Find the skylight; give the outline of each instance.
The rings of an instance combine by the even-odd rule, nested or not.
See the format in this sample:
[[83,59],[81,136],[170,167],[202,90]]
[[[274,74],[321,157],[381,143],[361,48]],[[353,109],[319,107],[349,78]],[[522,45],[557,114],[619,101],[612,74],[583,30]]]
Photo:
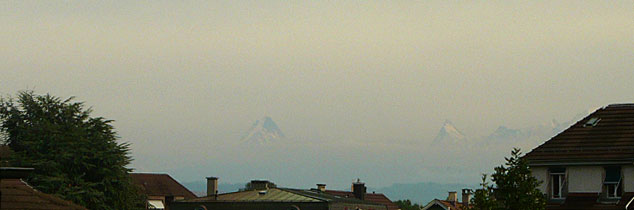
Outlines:
[[596,126],[601,119],[597,117],[596,117],[589,119],[584,125],[584,127],[588,127],[589,126],[593,127]]

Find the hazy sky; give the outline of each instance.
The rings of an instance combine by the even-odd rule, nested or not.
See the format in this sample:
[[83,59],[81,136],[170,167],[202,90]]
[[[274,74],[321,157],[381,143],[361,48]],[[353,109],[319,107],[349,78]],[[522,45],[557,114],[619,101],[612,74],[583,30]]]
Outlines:
[[[341,142],[371,142],[383,144],[424,144],[431,141],[446,118],[468,135],[485,135],[501,125],[518,128],[544,123],[554,119],[565,121],[584,110],[619,102],[634,102],[634,2],[630,1],[482,1],[463,3],[451,1],[392,2],[348,1],[343,2],[297,1],[0,1],[0,93],[6,97],[26,88],[63,97],[73,96],[93,107],[96,115],[112,119],[121,139],[132,143],[135,168],[145,171],[167,171],[187,181],[215,174],[186,174],[177,172],[179,167],[215,158],[216,148],[239,139],[255,120],[265,116],[271,116],[289,138],[301,142],[319,142],[334,148]],[[228,162],[223,170],[242,170]],[[233,179],[228,177],[229,182],[245,181],[243,177]],[[415,181],[396,178],[389,182]]]

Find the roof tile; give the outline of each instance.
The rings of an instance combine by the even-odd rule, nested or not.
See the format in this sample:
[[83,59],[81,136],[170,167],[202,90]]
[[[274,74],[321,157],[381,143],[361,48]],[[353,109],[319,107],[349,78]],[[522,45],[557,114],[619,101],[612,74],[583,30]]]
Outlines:
[[167,174],[147,173],[132,173],[130,174],[135,184],[141,186],[145,193],[150,196],[182,196],[186,199],[196,198],[197,196],[174,179]]
[[[634,162],[634,104],[614,104],[597,110],[593,113],[579,121],[566,130],[560,133],[525,155],[525,158],[532,163],[554,162],[571,161],[569,162],[582,161],[623,161]],[[593,118],[598,118],[601,120],[594,126],[588,126],[584,124]]]
[[0,205],[2,209],[15,209],[38,210],[48,209],[57,210],[70,210],[87,209],[68,201],[64,200],[58,197],[37,191],[19,179],[2,179],[0,182],[0,193],[1,191]]

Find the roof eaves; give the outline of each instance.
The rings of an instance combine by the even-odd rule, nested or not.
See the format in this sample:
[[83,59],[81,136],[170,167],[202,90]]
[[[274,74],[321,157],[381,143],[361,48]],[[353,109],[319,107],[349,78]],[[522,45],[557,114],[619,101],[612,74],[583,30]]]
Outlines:
[[622,159],[602,160],[598,161],[584,160],[579,159],[575,160],[529,160],[528,165],[531,166],[561,166],[565,165],[574,166],[585,166],[606,165],[621,165],[634,164],[634,159]]

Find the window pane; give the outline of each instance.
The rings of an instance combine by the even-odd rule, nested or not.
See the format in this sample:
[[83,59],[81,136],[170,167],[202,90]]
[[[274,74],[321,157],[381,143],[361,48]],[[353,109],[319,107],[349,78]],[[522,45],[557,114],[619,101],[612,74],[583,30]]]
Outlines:
[[617,183],[620,181],[621,175],[621,168],[619,167],[605,167],[606,175],[604,183]]
[[558,175],[554,175],[552,176],[553,190],[553,198],[559,198],[560,196],[560,176]]

